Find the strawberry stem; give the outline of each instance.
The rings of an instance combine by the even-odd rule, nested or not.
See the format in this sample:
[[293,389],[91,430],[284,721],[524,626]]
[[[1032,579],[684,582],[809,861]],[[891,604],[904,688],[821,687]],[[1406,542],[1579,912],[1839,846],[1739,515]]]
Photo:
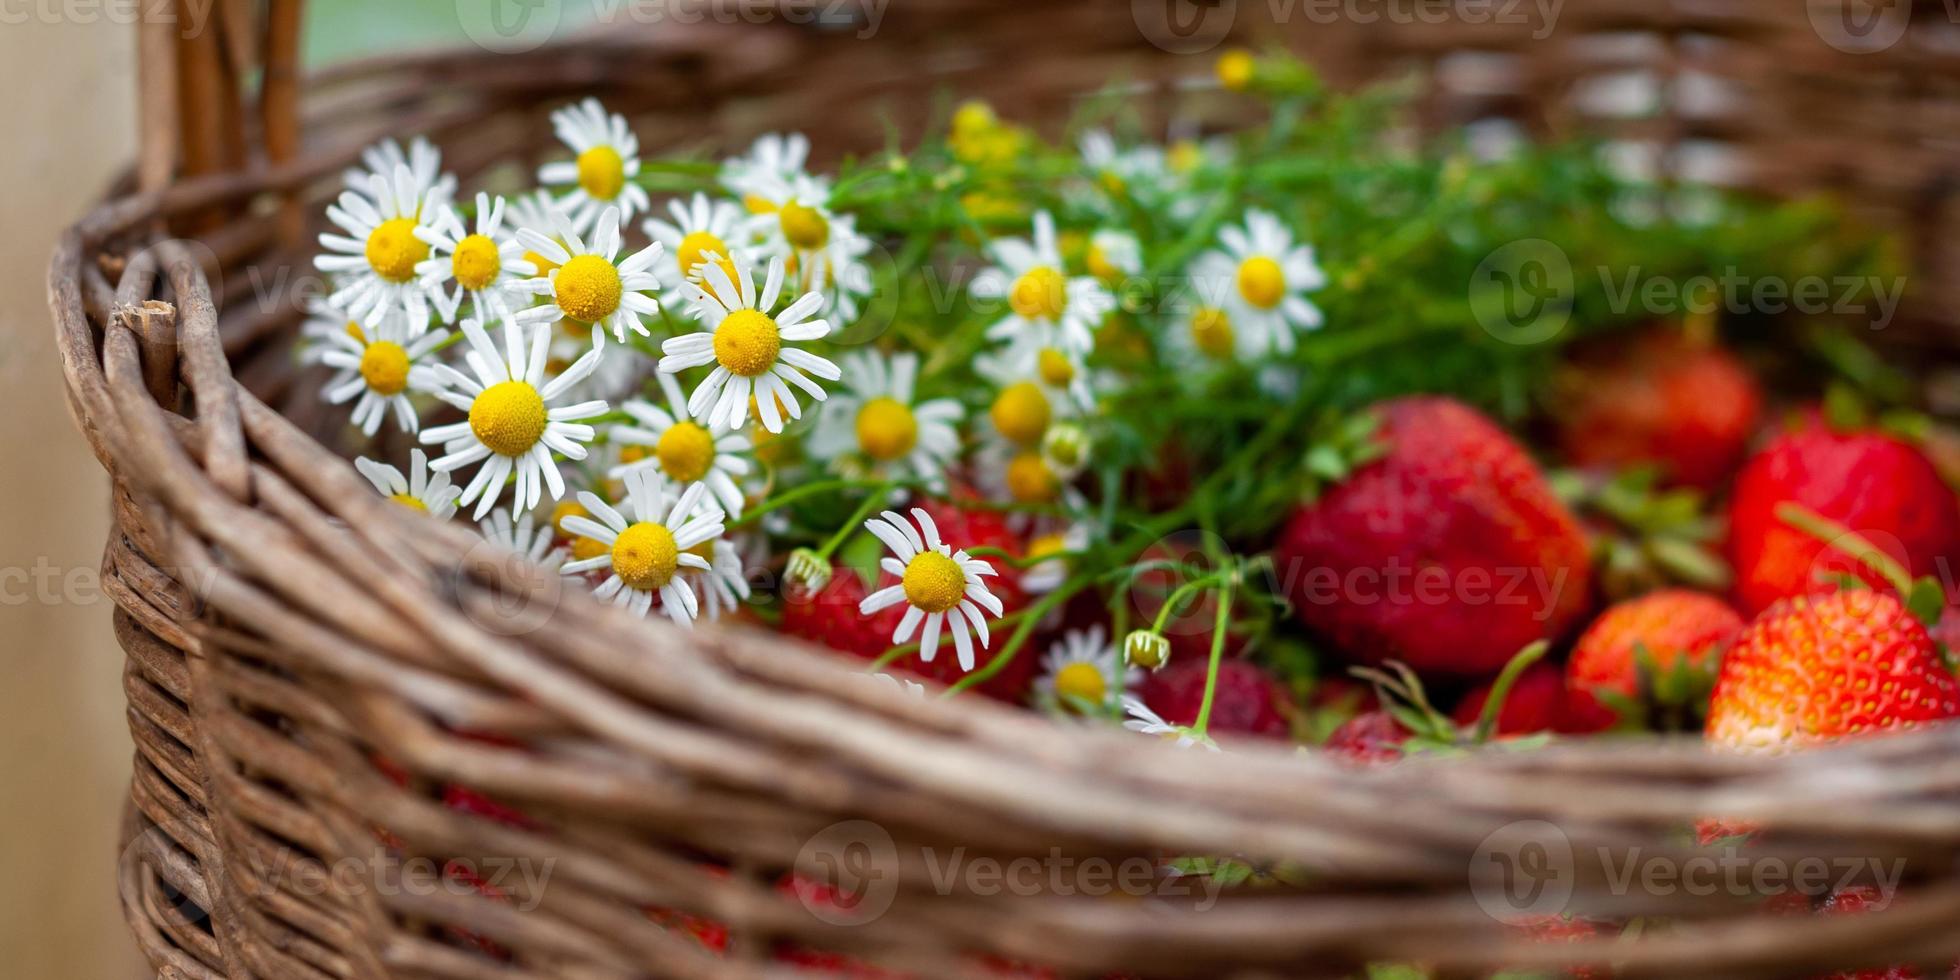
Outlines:
[[1775,515],[1786,523],[1822,542],[1826,547],[1835,548],[1860,562],[1880,576],[1895,589],[1902,602],[1913,594],[1914,585],[1909,571],[1891,556],[1851,529],[1797,503],[1785,502],[1776,506]]
[[1525,670],[1544,656],[1550,646],[1546,641],[1540,640],[1524,647],[1508,662],[1494,683],[1473,732],[1473,744],[1481,745],[1487,743],[1495,733],[1502,707],[1515,683]]

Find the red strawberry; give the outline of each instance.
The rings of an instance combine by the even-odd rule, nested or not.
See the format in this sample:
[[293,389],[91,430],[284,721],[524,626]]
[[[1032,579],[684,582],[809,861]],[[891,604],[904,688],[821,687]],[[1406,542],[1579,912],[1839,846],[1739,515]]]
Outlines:
[[1745,614],[1760,612],[1778,599],[1830,591],[1835,586],[1818,580],[1819,573],[1853,575],[1882,587],[1881,577],[1776,516],[1777,504],[1795,502],[1860,534],[1909,568],[1913,575],[1951,575],[1950,563],[1960,555],[1960,502],[1919,449],[1895,437],[1876,431],[1836,432],[1813,417],[1779,436],[1746,463],[1736,482],[1730,505],[1730,553],[1737,577],[1736,597]]
[[1521,646],[1562,633],[1585,610],[1590,586],[1589,548],[1574,518],[1553,494],[1534,463],[1508,435],[1480,413],[1447,398],[1422,396],[1392,400],[1377,407],[1384,454],[1297,511],[1275,544],[1276,571],[1304,621],[1350,654],[1369,663],[1398,658],[1423,674],[1483,677],[1496,673]]
[[[1496,735],[1510,736],[1567,730],[1567,695],[1563,675],[1555,664],[1537,663],[1526,669],[1516,680],[1498,713]],[[1453,719],[1458,725],[1473,726],[1481,716],[1494,686],[1494,681],[1481,684],[1466,695],[1453,713]]]
[[1697,718],[1706,711],[1707,695],[1723,652],[1745,625],[1741,618],[1728,604],[1713,596],[1684,589],[1666,589],[1613,605],[1588,628],[1576,645],[1565,673],[1571,731],[1602,731],[1618,722],[1621,712],[1606,702],[1685,708]]
[[[1287,738],[1291,729],[1288,716],[1292,706],[1280,685],[1263,669],[1244,660],[1221,660],[1207,730],[1213,736],[1237,734]],[[1194,725],[1204,697],[1209,666],[1208,658],[1191,658],[1174,661],[1146,678],[1139,693],[1146,705],[1173,725]]]
[[1365,767],[1379,766],[1400,760],[1403,755],[1402,747],[1412,734],[1387,711],[1377,709],[1357,715],[1335,729],[1323,745],[1323,749],[1342,761]]
[[1713,744],[1733,750],[1760,751],[1822,743],[1848,737],[1905,729],[1960,716],[1960,684],[1945,664],[1925,626],[1891,593],[1859,589],[1824,596],[1783,599],[1747,626],[1724,656],[1711,702],[1705,738]]
[[1584,351],[1561,387],[1565,395],[1559,411],[1559,438],[1564,458],[1580,466],[1616,469],[1638,464],[1658,464],[1670,483],[1710,488],[1734,469],[1755,429],[1763,398],[1758,384],[1747,368],[1719,346],[1697,342],[1678,330],[1657,330],[1623,343],[1618,341]]
[[[785,595],[780,629],[785,633],[870,660],[877,658],[893,646],[891,638],[904,613],[902,603],[867,618],[858,611],[859,604],[868,593],[858,572],[842,565],[833,567],[831,581],[818,593]],[[1025,646],[1002,671],[976,689],[1003,701],[1018,702],[1025,693],[1035,673],[1038,656]],[[892,663],[894,671],[948,685],[964,676],[950,643],[943,643],[934,660],[927,664],[912,653]],[[877,587],[884,587],[898,581],[890,575],[882,575]],[[976,666],[984,662],[986,655],[976,650]],[[1004,634],[993,637],[996,645],[1004,640]]]

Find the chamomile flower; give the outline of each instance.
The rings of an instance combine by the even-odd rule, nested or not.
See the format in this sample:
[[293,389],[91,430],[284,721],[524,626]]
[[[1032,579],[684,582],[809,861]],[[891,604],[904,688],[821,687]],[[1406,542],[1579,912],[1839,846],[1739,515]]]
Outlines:
[[1051,531],[1037,535],[1030,540],[1026,548],[1026,556],[1035,562],[1023,571],[1020,582],[1023,591],[1032,595],[1046,594],[1061,586],[1069,574],[1070,555],[1085,549],[1089,545],[1090,529],[1088,523],[1074,522],[1061,531]]
[[1209,737],[1195,732],[1188,727],[1170,724],[1135,696],[1124,695],[1120,701],[1129,719],[1123,722],[1123,728],[1143,734],[1174,740],[1179,748],[1201,745],[1212,751],[1219,751],[1218,746]]
[[1220,231],[1221,248],[1205,253],[1194,263],[1193,274],[1200,298],[1206,305],[1228,312],[1237,349],[1255,354],[1289,353],[1294,349],[1296,331],[1317,329],[1323,322],[1322,312],[1303,295],[1325,286],[1325,275],[1316,263],[1312,247],[1295,244],[1292,234],[1275,216],[1257,209],[1247,211],[1244,226],[1228,226]]
[[685,283],[703,284],[702,269],[704,262],[716,261],[734,278],[736,269],[747,257],[740,245],[744,244],[745,218],[739,206],[729,201],[711,200],[706,194],[696,193],[690,203],[675,198],[667,204],[673,222],[650,216],[641,226],[649,238],[660,244],[673,261],[662,265],[661,280],[669,284],[662,296],[662,301],[670,310],[681,309],[686,298],[681,287]]
[[1119,148],[1109,131],[1096,129],[1084,132],[1077,142],[1082,164],[1095,178],[1101,189],[1112,197],[1135,196],[1142,198],[1154,197],[1166,172],[1165,156],[1161,148],[1145,144],[1128,149]]
[[344,329],[324,335],[318,361],[338,371],[321,392],[328,403],[339,405],[354,400],[351,422],[367,436],[374,436],[391,408],[402,431],[413,433],[419,428],[419,418],[408,396],[411,391],[432,392],[439,386],[431,353],[450,336],[449,330],[430,331],[410,340],[402,317],[395,314],[374,328],[354,333]]
[[751,214],[774,212],[788,199],[774,196],[794,188],[799,181],[810,176],[805,169],[810,147],[807,138],[801,133],[782,134],[770,133],[757,138],[748,153],[725,161],[720,171],[720,180],[723,186],[742,200],[745,208]]
[[893,555],[882,559],[879,566],[902,581],[865,597],[860,604],[860,614],[868,616],[902,602],[909,607],[891,637],[894,644],[904,644],[923,625],[919,649],[922,662],[931,662],[936,655],[942,623],[951,621],[954,646],[962,671],[974,669],[974,633],[982,650],[991,645],[983,609],[998,617],[1003,614],[1002,602],[989,591],[982,578],[996,574],[992,565],[942,543],[934,519],[922,508],[911,509],[918,525],[892,510],[866,521],[864,526],[889,547]]
[[514,318],[525,322],[568,320],[602,327],[622,344],[629,329],[643,336],[650,336],[642,318],[658,313],[658,302],[646,293],[660,289],[660,283],[651,271],[664,251],[658,241],[621,261],[620,211],[607,207],[599,217],[590,242],[574,229],[561,211],[550,212],[554,237],[537,228],[525,227],[517,230],[517,242],[550,263],[548,272],[513,285],[517,291],[549,297],[549,302],[516,313]]
[[628,510],[634,515],[631,522],[593,493],[580,493],[579,502],[593,517],[569,516],[561,522],[567,530],[608,546],[606,553],[565,564],[561,570],[570,575],[605,568],[611,572],[595,591],[596,596],[643,616],[658,596],[663,614],[683,625],[690,625],[700,609],[696,595],[681,570],[711,571],[711,562],[691,549],[720,537],[724,529],[722,511],[704,500],[706,486],[694,483],[675,498],[658,471],[644,470],[628,475],[626,482]]
[[329,253],[315,257],[316,267],[334,277],[340,286],[328,301],[334,306],[347,311],[364,326],[374,326],[394,310],[406,316],[411,333],[418,334],[428,326],[430,293],[416,270],[431,252],[420,233],[430,228],[447,201],[447,192],[416,176],[407,165],[397,165],[390,178],[371,173],[366,192],[346,191],[326,210],[330,220],[347,234],[322,233],[319,240]]
[[[842,372],[833,362],[784,343],[822,339],[831,331],[827,320],[810,318],[824,304],[821,295],[807,292],[772,317],[769,313],[782,293],[785,263],[779,257],[770,261],[768,277],[759,298],[747,269],[739,267],[736,282],[717,263],[706,266],[706,281],[712,292],[690,283],[686,289],[708,329],[663,341],[659,371],[670,374],[713,363],[713,371],[695,389],[686,405],[690,417],[705,422],[710,429],[739,428],[746,422],[752,395],[765,430],[779,434],[785,426],[778,406],[793,418],[800,418],[800,405],[790,385],[802,388],[811,398],[821,402],[827,394],[809,375],[834,382]],[[734,297],[734,302],[722,303],[721,296]]]
[[1127,232],[1103,228],[1091,235],[1085,259],[1087,270],[1100,281],[1113,285],[1141,274],[1143,270],[1142,249],[1135,236]]
[[569,216],[573,229],[581,233],[589,232],[604,210],[618,210],[622,221],[628,221],[650,204],[646,190],[633,182],[641,168],[638,141],[621,115],[608,113],[596,99],[591,98],[556,111],[550,117],[557,136],[578,155],[574,160],[549,163],[539,169],[538,180],[543,186],[571,188],[557,203]]
[[[1043,344],[1038,337],[1029,336],[1009,343],[1006,347],[976,356],[974,363],[977,374],[1001,387],[992,413],[998,430],[1018,442],[1038,442],[1047,422],[1057,417],[1070,417],[1094,410],[1097,387],[1081,353]],[[1019,409],[1031,414],[1022,415],[1025,424],[1013,435],[1008,420],[995,413]],[[1037,416],[1042,423],[1038,428],[1033,424]]]
[[307,302],[307,318],[302,322],[299,358],[305,364],[319,363],[327,351],[341,348],[334,338],[347,337],[365,345],[367,337],[366,328],[344,311],[335,307],[322,298],[314,298]]
[[510,512],[500,509],[492,512],[490,518],[479,522],[479,530],[486,540],[505,548],[535,563],[554,571],[560,567],[566,558],[565,549],[555,547],[551,525],[538,526],[531,511],[522,512],[513,523]]
[[1219,305],[1194,303],[1185,305],[1171,316],[1164,338],[1168,362],[1182,365],[1200,374],[1204,369],[1261,359],[1265,351],[1259,342],[1264,335],[1240,329],[1235,320],[1233,304]]
[[552,407],[553,403],[595,368],[602,354],[595,336],[593,348],[548,383],[544,377],[550,337],[546,324],[531,328],[511,320],[504,321],[502,352],[475,319],[465,319],[461,327],[469,347],[463,357],[474,378],[446,365],[437,366],[438,397],[469,414],[466,421],[422,430],[422,443],[442,443],[444,454],[432,466],[444,474],[484,460],[459,500],[478,503],[472,517],[479,520],[497,503],[506,480],[515,474],[514,509],[534,509],[547,488],[554,501],[564,494],[564,486],[553,452],[577,461],[588,455],[584,445],[596,436],[592,426],[578,422],[605,413],[607,406],[602,400]]
[[749,438],[732,429],[714,432],[689,418],[677,380],[668,374],[658,374],[658,381],[668,402],[666,409],[640,399],[626,401],[621,407],[638,424],[614,426],[610,434],[611,441],[621,446],[621,463],[610,470],[608,475],[616,478],[645,469],[656,469],[680,488],[699,483],[704,484],[729,517],[740,517],[745,500],[738,483],[754,469],[746,454],[753,448]]
[[[1059,506],[1071,512],[1080,510],[1086,502],[1082,495],[1043,453],[1038,444],[1032,448],[995,439],[985,442],[975,457],[971,477],[989,499],[1029,506]],[[1009,523],[1024,522],[1026,515],[1012,515]]]
[[1070,277],[1065,274],[1053,219],[1045,210],[1034,215],[1032,240],[1008,238],[994,240],[989,249],[996,264],[975,277],[971,291],[976,298],[1005,300],[1008,314],[986,330],[988,339],[999,341],[1030,342],[1084,355],[1094,346],[1094,333],[1116,301],[1093,276]]
[[751,594],[739,549],[727,538],[718,538],[693,546],[690,553],[708,560],[709,569],[682,568],[680,575],[697,593],[701,600],[702,618],[717,621],[724,613],[736,610]]
[[452,207],[440,208],[431,227],[417,228],[417,235],[434,253],[416,267],[444,322],[453,323],[465,295],[471,300],[473,313],[481,321],[497,321],[509,315],[512,302],[528,294],[514,288],[517,282],[541,275],[539,269],[524,258],[525,250],[505,228],[505,201],[480,192],[476,198],[475,230],[471,232]]
[[428,513],[440,519],[448,519],[457,509],[460,490],[452,484],[446,473],[437,471],[432,476],[425,453],[420,448],[411,450],[411,463],[409,475],[405,477],[396,467],[362,457],[355,460],[356,469],[383,495],[395,503]]
[[346,188],[365,193],[374,174],[391,180],[396,167],[407,166],[418,185],[438,188],[445,198],[453,197],[457,182],[454,175],[440,173],[441,152],[425,138],[418,136],[412,140],[406,152],[398,142],[391,138],[380,141],[364,149],[361,154],[361,165],[343,172]]
[[948,398],[917,402],[914,391],[920,358],[912,352],[888,357],[872,351],[858,351],[843,358],[844,387],[823,405],[808,444],[811,452],[844,474],[889,477],[907,471],[932,486],[943,485],[945,465],[960,450],[956,425],[964,413],[958,401]]
[[816,292],[824,295],[827,309],[846,321],[856,318],[860,303],[872,288],[870,270],[864,259],[871,249],[871,241],[856,231],[854,217],[834,213],[828,208],[829,186],[824,180],[804,175],[785,183],[763,182],[754,198],[770,206],[748,219],[748,227],[763,254],[783,257],[796,292]]
[[1115,711],[1122,691],[1133,688],[1141,679],[1142,671],[1125,666],[1102,626],[1097,625],[1085,630],[1070,629],[1052,646],[1042,661],[1042,674],[1036,684],[1036,701],[1046,712],[1057,713],[1066,710],[1103,713]]

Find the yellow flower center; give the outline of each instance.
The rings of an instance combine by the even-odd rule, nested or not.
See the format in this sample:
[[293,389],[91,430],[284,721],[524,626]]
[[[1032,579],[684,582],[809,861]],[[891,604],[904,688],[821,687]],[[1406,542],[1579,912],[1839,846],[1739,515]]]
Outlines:
[[1094,704],[1101,704],[1108,688],[1102,672],[1094,663],[1079,661],[1068,664],[1058,670],[1053,681],[1055,692],[1058,696],[1079,699]]
[[902,457],[911,451],[917,440],[917,420],[909,407],[891,397],[878,397],[866,401],[857,414],[856,423],[857,437],[861,450],[874,460],[890,460]]
[[1224,310],[1214,307],[1201,307],[1194,312],[1190,321],[1190,333],[1194,346],[1201,352],[1215,359],[1227,359],[1232,355],[1234,348],[1234,333],[1229,316]]
[[344,328],[345,333],[350,337],[364,344],[368,341],[364,330],[360,323],[354,320],[349,320],[346,324]]
[[906,598],[910,604],[928,613],[944,613],[957,607],[964,597],[966,584],[965,573],[954,559],[936,551],[926,551],[915,556],[906,567],[902,582]]
[[1075,378],[1075,366],[1073,361],[1060,350],[1053,348],[1042,348],[1037,355],[1037,371],[1044,382],[1051,386],[1059,388],[1068,386]]
[[403,283],[414,279],[416,265],[428,257],[429,246],[414,235],[415,221],[408,218],[395,218],[381,223],[370,235],[366,244],[366,257],[376,275],[390,282]]
[[678,267],[684,276],[692,277],[705,261],[705,253],[712,253],[722,257],[721,266],[733,283],[737,278],[733,263],[727,258],[731,252],[722,239],[708,231],[696,231],[686,234],[676,249]]
[[567,318],[586,324],[599,322],[618,310],[623,294],[622,279],[617,269],[608,260],[596,255],[580,255],[573,257],[559,269],[554,280],[556,302]]
[[1270,257],[1261,255],[1248,258],[1240,264],[1237,275],[1237,283],[1240,294],[1250,304],[1261,309],[1269,309],[1279,304],[1284,295],[1285,285],[1284,275],[1278,263]]
[[1215,68],[1217,77],[1222,85],[1229,90],[1242,91],[1249,87],[1253,80],[1256,72],[1256,61],[1251,53],[1242,49],[1229,49],[1218,58]]
[[427,512],[428,508],[425,502],[410,494],[393,494],[388,498],[392,502],[411,509]]
[[1054,479],[1054,472],[1041,459],[1041,453],[1017,453],[1007,464],[1007,493],[1023,504],[1046,504],[1054,499],[1054,492],[1060,488]]
[[536,444],[544,432],[548,421],[545,405],[536,388],[524,381],[507,381],[489,387],[475,398],[469,413],[469,422],[473,433],[491,451],[506,457],[515,457],[527,452]]
[[1041,559],[1062,553],[1067,549],[1064,535],[1057,533],[1040,535],[1030,541],[1027,550],[1027,556],[1032,559]]
[[697,482],[707,475],[716,455],[714,440],[709,431],[692,421],[678,421],[662,433],[653,450],[662,470],[669,478],[682,483]]
[[642,591],[656,590],[668,584],[678,567],[679,550],[673,535],[665,526],[651,522],[640,522],[628,526],[616,539],[611,550],[613,572],[630,588]]
[[1113,171],[1105,170],[1099,176],[1099,181],[1107,194],[1120,197],[1125,194],[1126,183],[1120,175]]
[[397,343],[383,340],[366,345],[359,364],[359,371],[369,389],[382,396],[394,396],[405,390],[410,369],[409,358],[404,348]]
[[961,104],[953,115],[951,127],[954,133],[965,135],[973,135],[982,133],[992,128],[997,122],[995,111],[984,101],[970,100]]
[[1060,486],[1052,472],[1037,452],[1028,451],[1017,454],[1008,463],[1006,476],[1007,488],[1016,501],[1023,503],[1044,503],[1054,500]]
[[486,236],[473,234],[461,240],[452,255],[452,269],[455,280],[466,290],[479,291],[485,289],[494,282],[501,271],[501,257],[498,245]]
[[779,215],[780,225],[786,239],[794,248],[801,250],[812,250],[820,248],[827,243],[830,230],[828,220],[819,211],[791,200],[783,206]]
[[579,184],[586,193],[595,199],[609,201],[617,197],[625,185],[625,174],[624,161],[616,149],[604,145],[593,147],[580,154],[577,161]]
[[573,537],[573,533],[565,529],[563,522],[566,518],[576,516],[590,518],[590,513],[576,500],[568,498],[560,501],[554,506],[551,517],[551,526],[561,535],[567,537]]
[[781,342],[776,320],[756,310],[742,309],[731,312],[717,327],[714,334],[713,347],[718,364],[735,374],[744,377],[756,377],[773,366],[780,351]]
[[1062,315],[1067,305],[1066,281],[1059,271],[1049,266],[1037,266],[1030,269],[1015,282],[1010,292],[1009,303],[1015,313],[1029,320],[1056,320]]
[[1091,244],[1087,254],[1086,266],[1091,274],[1106,282],[1113,282],[1123,277],[1123,271],[1114,265],[1109,258],[1105,249],[1098,245]]
[[[548,276],[552,270],[557,269],[559,264],[539,253],[527,250],[523,255],[523,259],[533,264],[537,270],[537,276]],[[554,237],[552,241],[557,241],[561,247],[565,244]]]
[[1018,382],[1003,389],[991,407],[990,416],[996,428],[1005,437],[1018,445],[1029,446],[1037,444],[1049,425],[1051,412],[1047,397],[1034,382]]
[[646,459],[652,451],[650,447],[634,444],[621,446],[620,453],[620,462],[626,464],[630,464]]
[[778,210],[777,206],[774,202],[755,194],[744,195],[743,205],[750,214],[759,215],[772,213]]
[[1184,174],[1196,169],[1203,160],[1202,149],[1196,141],[1188,139],[1181,139],[1171,144],[1167,156],[1168,167],[1175,173]]

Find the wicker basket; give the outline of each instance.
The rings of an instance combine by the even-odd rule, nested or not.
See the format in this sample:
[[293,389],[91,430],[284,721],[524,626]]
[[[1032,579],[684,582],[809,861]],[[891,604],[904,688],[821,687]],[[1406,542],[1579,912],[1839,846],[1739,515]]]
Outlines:
[[[104,556],[137,751],[120,885],[129,922],[160,976],[176,978],[747,976],[835,965],[815,952],[781,962],[782,948],[835,951],[926,976],[1000,975],[1006,962],[1040,963],[1060,975],[1344,975],[1371,961],[1422,961],[1451,976],[1499,963],[1545,968],[1611,961],[1627,976],[1787,976],[1876,961],[1952,962],[1960,938],[1960,728],[1773,761],[1710,757],[1693,744],[1595,744],[1358,773],[1279,751],[1188,753],[1117,734],[1068,729],[987,703],[925,701],[864,681],[859,667],[769,635],[629,620],[453,527],[384,504],[328,445],[315,385],[290,356],[316,215],[359,146],[382,134],[429,133],[466,181],[546,143],[545,111],[586,92],[631,115],[647,145],[734,144],[768,127],[804,128],[828,155],[878,144],[876,106],[916,128],[940,88],[985,95],[1022,118],[1060,119],[1076,94],[1123,76],[1151,91],[1204,70],[1213,37],[1167,36],[1148,25],[1161,4],[905,1],[889,7],[873,39],[791,23],[670,25],[526,51],[378,59],[296,79],[299,0],[218,1],[211,28],[186,38],[170,23],[144,24],[141,161],[124,187],[60,239],[48,281],[70,400],[81,430],[113,480],[115,529]],[[1571,4],[1546,40],[1535,24],[1267,25],[1268,4],[1238,4],[1234,38],[1294,42],[1342,81],[1418,68],[1427,125],[1508,117],[1532,134],[1584,125],[1657,149],[1662,169],[1789,193],[1832,191],[1905,230],[1921,274],[1919,322],[1958,323],[1960,62],[1941,3],[1922,3],[1907,39],[1878,54],[1834,50],[1798,4],[1591,0]],[[1905,862],[1902,897],[1885,913],[1855,918],[1767,917],[1734,895],[1616,886],[1614,868],[1692,858],[1680,829],[1711,812],[1773,820],[1783,829],[1748,852],[1758,862],[1854,856]],[[1220,895],[1160,875],[1135,888],[989,888],[974,876],[938,877],[954,847],[962,859],[1122,869],[1169,854],[1236,854],[1284,881]],[[1556,908],[1672,924],[1615,944],[1534,942],[1505,860],[1547,857]],[[834,906],[779,886],[792,866],[820,878],[836,862],[867,873],[858,905]],[[499,898],[428,885],[427,870],[454,859],[550,874],[498,881]],[[1662,94],[1658,111],[1626,119],[1597,88],[1626,75]],[[442,789],[459,784],[522,811],[523,821],[443,804]],[[696,934],[726,926],[727,952],[712,953]]]

